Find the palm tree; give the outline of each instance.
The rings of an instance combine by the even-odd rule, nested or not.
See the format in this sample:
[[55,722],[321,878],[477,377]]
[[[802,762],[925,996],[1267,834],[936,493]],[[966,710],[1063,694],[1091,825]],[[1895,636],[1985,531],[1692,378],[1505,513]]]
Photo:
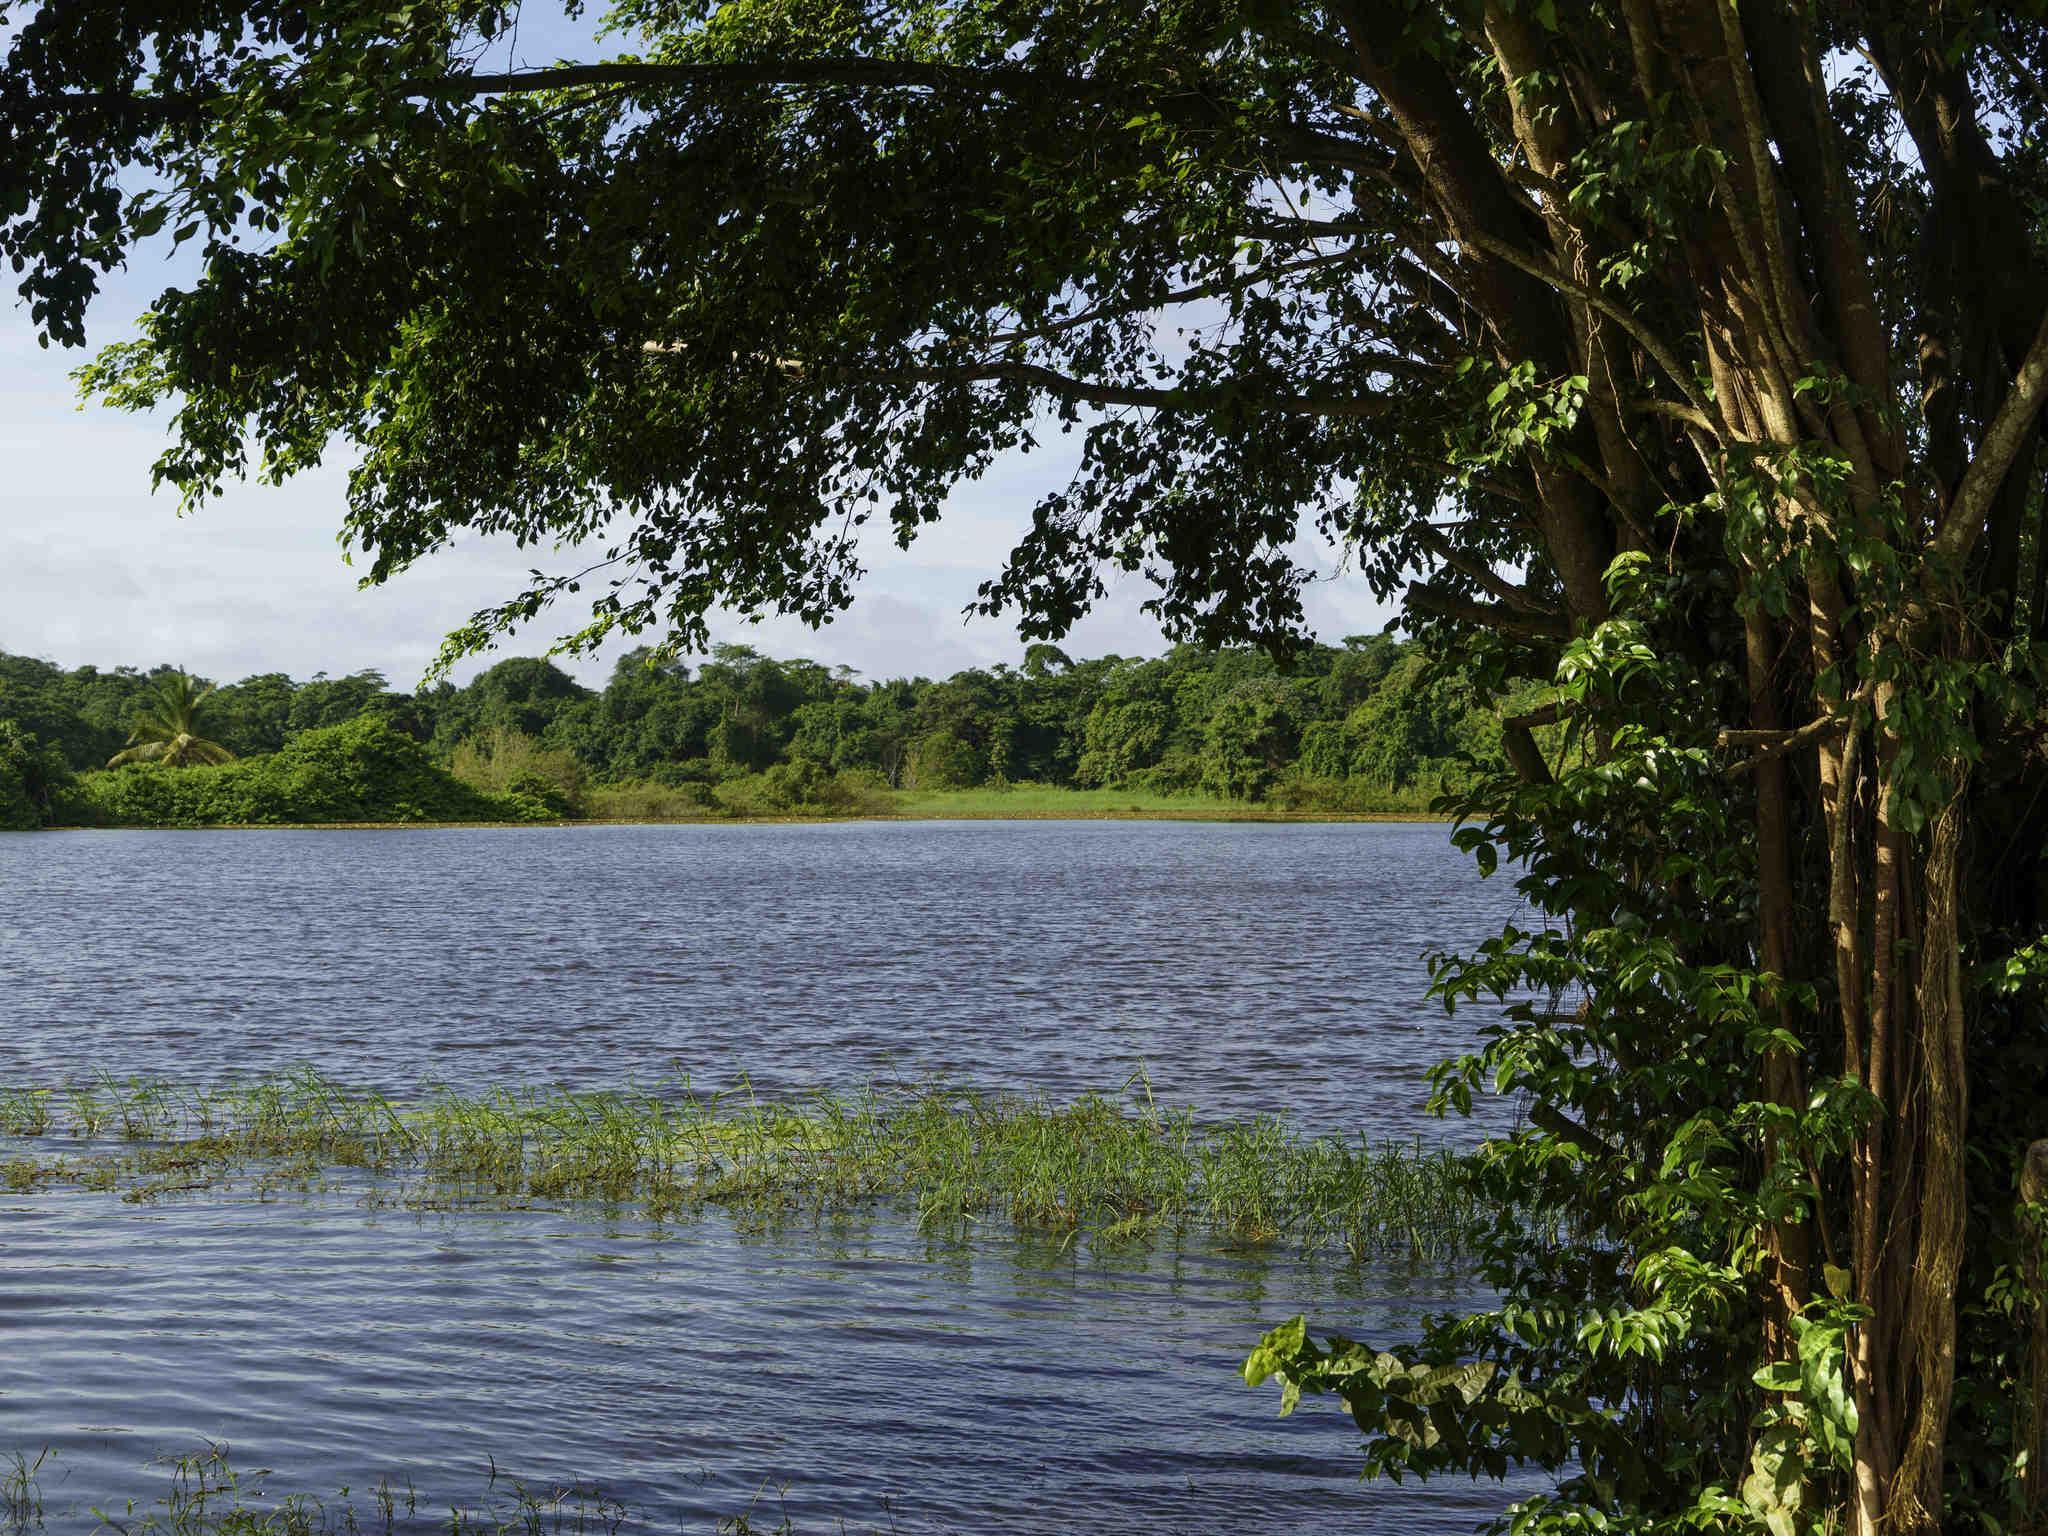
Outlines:
[[183,671],[158,674],[144,698],[126,747],[109,760],[109,768],[131,763],[152,762],[170,766],[222,763],[233,759],[233,752],[200,734],[202,707],[215,690],[213,685],[204,685]]

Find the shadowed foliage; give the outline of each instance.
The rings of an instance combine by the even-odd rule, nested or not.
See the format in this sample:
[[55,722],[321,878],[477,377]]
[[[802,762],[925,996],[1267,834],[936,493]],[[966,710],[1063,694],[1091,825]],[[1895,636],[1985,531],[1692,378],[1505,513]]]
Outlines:
[[75,780],[60,751],[54,746],[43,746],[35,735],[11,721],[0,719],[0,830],[30,830],[53,822]]

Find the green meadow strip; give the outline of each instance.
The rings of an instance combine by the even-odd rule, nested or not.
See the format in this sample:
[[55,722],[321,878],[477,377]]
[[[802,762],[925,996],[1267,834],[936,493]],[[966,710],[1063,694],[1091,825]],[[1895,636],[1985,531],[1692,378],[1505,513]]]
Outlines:
[[874,1204],[903,1210],[928,1229],[961,1229],[981,1221],[1102,1241],[1195,1235],[1232,1245],[1289,1245],[1308,1252],[1457,1254],[1488,1216],[1465,1155],[1416,1143],[1303,1134],[1278,1118],[1204,1125],[1191,1114],[1092,1093],[1070,1102],[937,1088],[815,1095],[792,1104],[759,1100],[746,1090],[703,1095],[683,1081],[644,1091],[495,1090],[470,1096],[440,1089],[404,1102],[304,1073],[205,1090],[152,1080],[0,1089],[0,1188],[17,1192],[66,1187],[114,1190],[140,1202],[251,1178],[267,1188],[353,1169],[376,1177],[376,1198],[428,1208],[581,1200],[635,1206],[657,1221],[720,1208],[749,1221]]

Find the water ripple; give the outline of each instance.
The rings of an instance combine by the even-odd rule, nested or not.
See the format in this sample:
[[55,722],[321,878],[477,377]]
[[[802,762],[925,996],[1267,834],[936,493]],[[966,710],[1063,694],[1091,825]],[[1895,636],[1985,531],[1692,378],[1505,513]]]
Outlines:
[[[53,1522],[162,1491],[149,1457],[222,1439],[280,1495],[413,1480],[425,1512],[479,1496],[489,1463],[531,1483],[594,1482],[625,1501],[652,1531],[702,1530],[751,1504],[804,1530],[1165,1532],[1307,1527],[1416,1536],[1469,1529],[1502,1501],[1497,1487],[1359,1487],[1348,1423],[1325,1407],[1284,1421],[1234,1374],[1256,1330],[1297,1310],[1368,1337],[1398,1337],[1466,1296],[1457,1275],[1386,1267],[1349,1271],[1206,1249],[1096,1258],[1000,1236],[942,1246],[895,1220],[837,1220],[761,1234],[709,1219],[666,1232],[577,1210],[414,1215],[335,1195],[270,1202],[207,1193],[137,1210],[107,1193],[0,1197],[0,1450],[52,1448],[43,1484]],[[929,824],[380,832],[78,833],[0,839],[0,1080],[58,1082],[93,1070],[211,1082],[304,1066],[401,1095],[423,1084],[613,1086],[686,1072],[703,1087],[748,1079],[769,1095],[905,1079],[1069,1095],[1119,1086],[1142,1066],[1160,1100],[1223,1116],[1286,1111],[1309,1129],[1436,1135],[1418,1116],[1422,1070],[1472,1030],[1420,1005],[1425,949],[1476,943],[1513,912],[1512,891],[1475,881],[1436,825]]]
[[1468,946],[1497,931],[1516,901],[1505,881],[1478,882],[1439,824],[1241,825],[1165,823],[927,823],[794,826],[54,834],[0,840],[0,970],[11,1027],[0,1035],[0,1077],[49,1080],[92,1064],[120,1073],[214,1078],[312,1064],[336,1078],[404,1093],[425,1080],[594,1087],[685,1072],[711,1086],[746,1075],[768,1093],[940,1077],[968,1086],[1074,1092],[1117,1087],[1142,1066],[1160,1097],[1220,1114],[1288,1111],[1315,1129],[1415,1130],[1423,1070],[1470,1033],[1422,1003],[1425,950]]

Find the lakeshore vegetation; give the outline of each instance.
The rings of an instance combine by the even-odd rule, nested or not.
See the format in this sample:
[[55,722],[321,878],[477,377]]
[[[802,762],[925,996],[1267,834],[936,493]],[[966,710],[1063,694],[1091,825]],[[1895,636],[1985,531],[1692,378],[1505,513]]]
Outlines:
[[[146,1505],[131,1500],[112,1508],[60,1498],[54,1510],[46,1503],[45,1481],[62,1486],[71,1469],[46,1448],[32,1456],[19,1450],[0,1458],[0,1536],[49,1536],[50,1532],[88,1531],[90,1536],[396,1536],[430,1527],[441,1536],[610,1536],[644,1527],[636,1512],[595,1486],[557,1481],[533,1485],[501,1474],[487,1452],[477,1494],[462,1503],[429,1503],[411,1482],[382,1477],[354,1494],[346,1487],[326,1496],[277,1489],[270,1469],[245,1470],[234,1462],[228,1444],[213,1441],[196,1451],[167,1453],[157,1458],[161,1492]],[[786,1521],[776,1530],[764,1529],[744,1510],[716,1522],[717,1536],[796,1536]]]
[[1193,1239],[1361,1259],[1382,1252],[1443,1260],[1463,1251],[1486,1214],[1512,1219],[1484,1187],[1482,1159],[1419,1143],[1300,1133],[1277,1116],[1211,1124],[1153,1103],[1149,1092],[1086,1095],[1069,1103],[932,1086],[764,1101],[745,1088],[705,1093],[682,1081],[606,1093],[503,1088],[468,1095],[441,1088],[398,1099],[302,1071],[285,1077],[204,1088],[158,1080],[86,1080],[67,1087],[0,1085],[0,1188],[17,1193],[70,1188],[118,1191],[137,1204],[230,1184],[272,1191],[351,1171],[370,1179],[373,1199],[418,1208],[484,1208],[537,1201],[597,1201],[668,1221],[718,1209],[750,1224],[865,1206],[888,1207],[939,1233],[986,1222],[1098,1244]]
[[1073,661],[1049,644],[1030,648],[1022,665],[870,684],[847,671],[724,644],[696,665],[631,651],[600,690],[587,688],[545,658],[502,660],[467,685],[394,691],[376,671],[299,681],[271,672],[216,687],[173,668],[69,668],[0,652],[0,827],[461,821],[662,820],[831,815],[1304,814],[1416,813],[1500,765],[1500,706],[1469,674],[1435,665],[1413,644],[1380,634],[1304,651],[1285,670],[1256,649]]

